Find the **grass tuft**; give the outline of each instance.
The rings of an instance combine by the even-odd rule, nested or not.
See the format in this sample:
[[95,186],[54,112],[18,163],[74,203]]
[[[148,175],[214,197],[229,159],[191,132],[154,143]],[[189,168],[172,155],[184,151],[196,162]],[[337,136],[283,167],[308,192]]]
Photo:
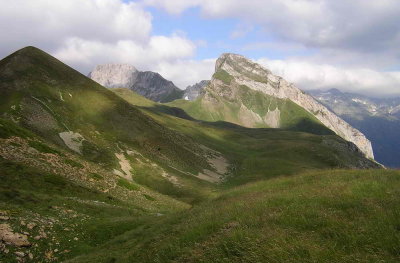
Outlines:
[[123,178],[119,178],[117,184],[119,186],[127,189],[131,191],[135,191],[139,190],[139,187],[133,183],[129,181],[128,180]]
[[49,153],[61,155],[63,154],[59,151],[45,144],[38,141],[29,141],[29,146],[39,151],[40,152],[45,153]]

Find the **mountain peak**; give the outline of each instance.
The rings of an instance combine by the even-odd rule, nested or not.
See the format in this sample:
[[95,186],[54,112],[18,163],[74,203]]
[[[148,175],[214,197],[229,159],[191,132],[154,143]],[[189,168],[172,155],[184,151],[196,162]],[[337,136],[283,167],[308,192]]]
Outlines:
[[129,64],[105,64],[96,66],[93,71],[89,73],[89,77],[100,84],[108,88],[125,88],[130,89],[151,100],[158,102],[167,102],[182,97],[183,92],[170,81],[165,79],[158,73],[150,71],[139,71],[133,66]]
[[238,61],[242,59],[247,59],[243,56],[238,54],[230,53],[224,53],[220,55],[216,62],[215,70],[217,71],[218,69],[222,67],[225,62],[234,61]]
[[249,78],[257,81],[258,80],[267,79],[269,75],[272,75],[271,71],[243,56],[238,54],[228,53],[224,53],[217,59],[215,67],[215,72],[224,71],[235,77],[245,76]]
[[128,64],[105,64],[101,65],[97,65],[92,72],[89,73],[89,77],[100,84],[106,87],[111,88],[117,88],[124,87],[128,88],[136,77],[138,73],[137,69],[133,66]]
[[[28,46],[16,51],[0,61],[0,78],[16,79],[16,81],[23,81],[23,79],[31,81],[36,80],[43,80],[50,79],[49,75],[57,75],[57,79],[66,83],[71,82],[72,78],[69,76],[74,76],[74,81],[77,79],[84,81],[83,75],[75,70],[49,54],[38,48],[32,46]],[[27,87],[23,85],[18,85],[17,89],[23,89]],[[42,74],[37,74],[39,72]]]
[[[204,104],[210,109],[213,105],[217,109],[218,105],[235,104],[239,108],[234,112],[227,113],[223,120],[228,120],[247,127],[259,127],[264,125],[275,128],[284,128],[288,125],[288,118],[295,118],[301,111],[305,119],[313,121],[315,120],[335,133],[346,140],[352,142],[369,158],[373,158],[373,153],[371,143],[363,134],[304,92],[282,78],[274,74],[269,70],[257,63],[241,55],[229,53],[224,53],[217,60],[213,77],[205,92],[203,99]],[[290,102],[296,104],[291,106],[294,110],[288,112],[286,102]],[[265,96],[265,101],[261,102],[261,96]],[[297,126],[301,125],[301,121],[299,118]],[[218,99],[224,103],[217,103]],[[316,130],[320,131],[319,128],[311,128]],[[303,125],[301,129],[308,125]]]
[[20,49],[7,56],[4,60],[8,60],[8,59],[17,57],[21,58],[34,57],[38,58],[42,57],[52,58],[50,55],[40,49],[33,46],[27,46],[25,47]]
[[36,52],[45,53],[45,52],[38,48],[33,46],[27,46],[25,47],[24,47],[16,51],[10,55],[10,56],[14,54],[25,54],[23,53],[28,54],[34,52]]

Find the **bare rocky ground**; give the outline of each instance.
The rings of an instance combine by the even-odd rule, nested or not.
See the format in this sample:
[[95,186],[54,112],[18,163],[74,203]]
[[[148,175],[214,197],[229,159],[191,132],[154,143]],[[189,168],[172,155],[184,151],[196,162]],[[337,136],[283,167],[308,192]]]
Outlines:
[[203,180],[208,181],[214,183],[220,183],[224,181],[226,177],[226,175],[228,171],[229,163],[220,153],[214,152],[213,153],[209,155],[207,159],[210,165],[214,170],[214,171],[208,169],[204,169],[202,172],[197,175],[197,177]]
[[[72,252],[68,249],[61,249],[66,245],[59,244],[64,241],[59,241],[59,229],[61,229],[69,239],[70,246],[73,246],[82,236],[82,232],[76,231],[81,222],[88,220],[88,216],[80,214],[73,210],[60,207],[52,207],[51,209],[55,211],[58,217],[44,217],[37,213],[32,212],[28,212],[23,215],[13,215],[12,211],[0,210],[0,252],[9,259],[10,257],[15,259],[15,262],[57,262],[59,256]],[[72,218],[76,223],[70,224]],[[2,261],[0,256],[0,262],[10,262],[8,261]],[[68,219],[70,220],[60,220],[60,218]],[[42,247],[46,247],[45,251]]]

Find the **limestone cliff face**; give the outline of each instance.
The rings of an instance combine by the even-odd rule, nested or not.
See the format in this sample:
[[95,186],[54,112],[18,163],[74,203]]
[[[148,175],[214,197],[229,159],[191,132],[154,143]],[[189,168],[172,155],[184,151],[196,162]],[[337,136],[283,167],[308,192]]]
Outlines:
[[127,64],[105,64],[103,65],[97,65],[92,72],[89,73],[89,77],[103,86],[110,88],[129,88],[133,85],[136,78],[139,72],[134,66]]
[[182,97],[183,91],[176,87],[171,81],[167,80],[157,73],[149,71],[139,71],[131,65],[127,64],[107,64],[96,66],[94,70],[90,72],[89,77],[100,84],[108,88],[128,88],[149,99],[158,102],[168,102]]
[[[215,69],[216,73],[224,75],[223,79],[227,79],[230,83],[229,86],[235,87],[230,90],[223,86],[223,81],[219,78],[213,77],[210,83],[205,90],[204,101],[213,100],[211,93],[233,98],[238,87],[245,86],[253,90],[261,92],[279,99],[290,100],[310,113],[328,128],[344,139],[353,143],[369,158],[374,158],[371,142],[358,130],[354,128],[314,99],[314,98],[304,92],[282,78],[271,73],[272,72],[242,56],[234,54],[224,54],[219,57],[216,63]],[[278,108],[272,110],[264,118],[273,124],[272,127],[278,126],[277,120]]]

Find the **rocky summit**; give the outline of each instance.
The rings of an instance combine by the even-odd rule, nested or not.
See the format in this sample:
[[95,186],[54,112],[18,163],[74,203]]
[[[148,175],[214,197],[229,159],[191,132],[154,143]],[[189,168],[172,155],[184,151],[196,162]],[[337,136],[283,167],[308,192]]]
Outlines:
[[183,91],[176,87],[171,81],[167,80],[157,73],[149,71],[138,71],[134,66],[126,64],[106,64],[104,65],[97,65],[92,72],[89,73],[89,77],[100,84],[108,88],[128,88],[149,99],[158,102],[168,102],[182,97]]
[[203,118],[207,120],[222,120],[232,122],[247,127],[263,127],[296,129],[308,132],[321,133],[321,127],[315,126],[321,124],[346,140],[353,143],[369,158],[374,158],[371,142],[358,130],[336,115],[312,97],[285,80],[258,64],[240,55],[227,53],[221,55],[216,62],[215,72],[210,82],[204,89],[203,95],[199,96],[201,113],[192,111],[194,107],[182,104],[184,109],[198,118]]
[[103,65],[97,65],[92,72],[89,73],[89,77],[103,86],[110,88],[131,88],[135,82],[136,79],[139,72],[134,66],[127,64],[105,64]]

